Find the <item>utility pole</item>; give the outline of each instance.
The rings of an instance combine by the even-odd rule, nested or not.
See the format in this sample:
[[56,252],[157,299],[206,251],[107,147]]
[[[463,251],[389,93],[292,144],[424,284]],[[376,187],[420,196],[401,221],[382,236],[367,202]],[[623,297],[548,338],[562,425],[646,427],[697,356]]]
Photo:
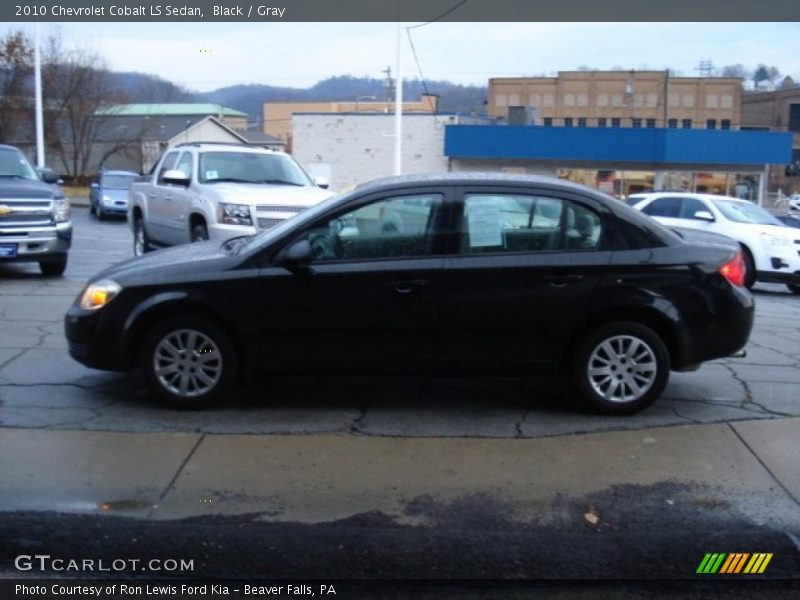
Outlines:
[[403,87],[401,64],[401,43],[402,25],[398,20],[397,27],[396,67],[395,102],[395,121],[394,134],[395,138],[394,159],[394,175],[402,175],[402,115]]

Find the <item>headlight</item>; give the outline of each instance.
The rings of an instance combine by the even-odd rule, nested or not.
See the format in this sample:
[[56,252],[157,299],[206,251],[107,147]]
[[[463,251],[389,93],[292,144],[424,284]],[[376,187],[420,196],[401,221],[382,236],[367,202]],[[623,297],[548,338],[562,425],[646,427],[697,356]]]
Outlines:
[[761,235],[764,242],[771,246],[776,247],[787,247],[792,245],[791,240],[781,236],[776,236],[762,231]]
[[70,212],[69,202],[67,198],[63,197],[54,199],[54,218],[55,222],[65,222],[69,220]]
[[107,279],[103,279],[89,284],[84,291],[81,297],[79,304],[80,308],[84,310],[97,310],[108,304],[121,290],[121,286],[115,282]]
[[113,199],[111,197],[107,195],[103,195],[102,198],[102,202],[105,204],[109,204],[113,203]]
[[219,206],[219,210],[218,219],[220,223],[239,225],[252,225],[252,220],[249,205],[226,203],[221,203]]

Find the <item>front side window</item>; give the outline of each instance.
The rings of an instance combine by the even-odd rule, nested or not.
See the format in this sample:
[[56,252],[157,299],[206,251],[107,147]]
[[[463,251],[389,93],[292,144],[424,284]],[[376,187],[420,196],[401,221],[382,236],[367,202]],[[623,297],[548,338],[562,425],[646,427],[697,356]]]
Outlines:
[[379,200],[318,224],[308,232],[314,263],[337,260],[361,260],[425,256],[433,254],[433,223],[443,202],[440,194],[419,195],[395,197]]
[[681,213],[681,218],[688,219],[696,219],[695,214],[703,211],[711,213],[708,207],[700,200],[696,198],[684,198],[682,204]]
[[158,176],[158,182],[163,185],[163,178],[166,172],[173,169],[177,161],[179,153],[176,151],[167,154],[162,163]]
[[177,170],[182,172],[186,179],[191,179],[192,173],[193,158],[191,152],[185,151],[181,156],[175,168]]
[[600,219],[594,212],[576,203],[555,198],[523,195],[499,194],[467,194],[464,200],[460,238],[461,254],[471,254],[505,252],[538,252],[593,249],[598,248],[602,231]]

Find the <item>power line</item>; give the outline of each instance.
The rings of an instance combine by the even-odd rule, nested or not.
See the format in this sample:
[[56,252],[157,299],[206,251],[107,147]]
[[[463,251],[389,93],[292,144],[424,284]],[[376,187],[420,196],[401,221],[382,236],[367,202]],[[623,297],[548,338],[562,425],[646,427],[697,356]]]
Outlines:
[[423,27],[430,24],[438,21],[442,19],[450,14],[467,2],[469,0],[462,0],[456,4],[452,7],[443,13],[431,20],[427,22],[412,26],[406,28],[408,29],[413,29]]
[[[430,94],[428,90],[427,86],[417,54],[411,33],[410,28],[405,28],[412,52],[420,77],[424,92],[427,97],[430,97]],[[434,106],[434,114],[438,113],[438,106]],[[402,85],[402,82],[399,82],[399,85]]]

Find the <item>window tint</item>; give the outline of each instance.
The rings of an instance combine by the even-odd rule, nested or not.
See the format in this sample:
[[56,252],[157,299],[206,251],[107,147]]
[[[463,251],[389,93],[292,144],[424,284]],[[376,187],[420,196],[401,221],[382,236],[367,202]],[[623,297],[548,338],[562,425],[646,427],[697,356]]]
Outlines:
[[442,202],[439,194],[429,194],[388,198],[371,203],[314,227],[308,236],[315,262],[334,260],[358,260],[429,255],[433,253],[433,222]]
[[684,198],[682,203],[681,214],[680,218],[689,219],[695,219],[695,213],[699,211],[711,212],[707,206],[701,201],[695,198]]
[[645,214],[655,217],[680,218],[681,200],[680,198],[658,198],[642,209]]
[[469,194],[465,196],[460,237],[461,254],[470,254],[492,252],[531,252],[598,248],[601,234],[600,218],[592,211],[574,203],[554,198],[504,194]]
[[158,182],[163,184],[163,177],[166,172],[173,169],[177,161],[178,155],[179,154],[176,150],[175,152],[170,152],[165,158],[159,171],[158,176]]

